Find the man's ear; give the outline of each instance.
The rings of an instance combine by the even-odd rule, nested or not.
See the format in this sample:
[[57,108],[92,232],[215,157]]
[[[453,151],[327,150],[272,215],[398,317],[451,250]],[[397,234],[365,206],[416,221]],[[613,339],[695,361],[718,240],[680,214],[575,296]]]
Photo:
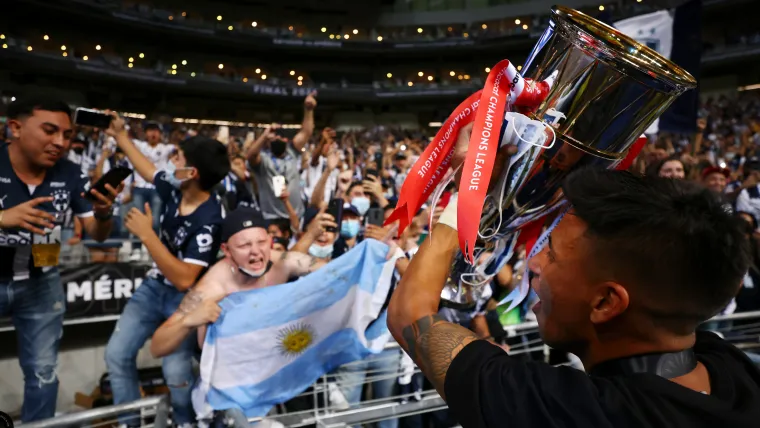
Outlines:
[[599,285],[596,290],[591,302],[590,321],[595,324],[603,324],[623,314],[627,309],[630,303],[628,291],[620,284],[613,282],[606,282]]
[[226,243],[222,243],[220,246],[221,251],[222,251],[225,256],[226,257],[230,257],[230,254]]
[[12,119],[8,120],[7,125],[10,129],[12,138],[17,139],[20,137],[20,133],[21,121],[15,119]]

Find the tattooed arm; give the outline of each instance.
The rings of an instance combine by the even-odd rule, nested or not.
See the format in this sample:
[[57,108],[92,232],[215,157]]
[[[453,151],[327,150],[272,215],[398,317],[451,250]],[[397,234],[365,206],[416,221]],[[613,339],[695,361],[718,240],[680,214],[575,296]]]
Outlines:
[[225,294],[215,284],[214,278],[223,268],[220,263],[212,267],[199,283],[186,294],[175,313],[160,326],[153,335],[150,348],[152,354],[156,359],[170,354],[180,347],[188,335],[192,334],[198,327],[203,327],[209,323],[215,322],[221,312],[218,303]]
[[285,277],[283,281],[286,281],[292,277],[299,277],[307,275],[324,266],[325,262],[318,259],[310,255],[291,251],[283,252],[276,260],[272,269]]
[[457,231],[444,224],[438,224],[416,253],[393,294],[388,310],[388,326],[394,337],[420,368],[445,400],[444,385],[447,371],[454,358],[468,344],[478,339],[477,335],[458,325],[446,321],[437,315],[441,292],[447,278],[458,244]]

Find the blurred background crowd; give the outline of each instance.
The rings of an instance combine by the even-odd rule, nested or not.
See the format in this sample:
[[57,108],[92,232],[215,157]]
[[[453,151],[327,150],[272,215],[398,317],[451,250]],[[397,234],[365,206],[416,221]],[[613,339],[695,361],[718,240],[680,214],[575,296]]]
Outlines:
[[[395,208],[406,175],[456,104],[482,86],[491,66],[504,57],[521,64],[548,23],[548,6],[513,0],[398,0],[299,2],[128,0],[10,0],[0,22],[0,117],[9,104],[33,90],[52,94],[76,106],[119,111],[127,120],[129,136],[159,170],[175,158],[179,142],[198,134],[221,141],[227,147],[231,172],[213,189],[228,211],[240,206],[255,207],[268,221],[274,249],[289,249],[309,230],[317,213],[337,198],[345,205],[340,230],[321,234],[315,241],[327,259],[337,258],[364,239],[393,240],[407,255],[413,255],[442,211],[454,187],[449,187],[440,199],[424,205],[411,226],[397,239],[392,225],[383,227],[368,220],[380,212],[385,220]],[[756,2],[736,0],[705,0],[700,28],[699,100],[689,124],[648,134],[648,143],[630,169],[634,172],[699,182],[723,196],[726,208],[747,223],[747,237],[753,241],[754,261],[738,296],[725,313],[760,310],[760,255],[760,34],[754,18],[760,10]],[[154,186],[136,175],[128,179],[115,204],[113,233],[104,243],[89,239],[75,215],[66,216],[61,266],[74,268],[93,264],[141,266],[150,264],[150,255],[122,223],[131,207],[161,212],[161,201]],[[533,339],[510,334],[508,327],[531,321],[530,300],[507,314],[495,304],[521,282],[525,253],[520,249],[471,307],[442,307],[444,316],[509,349]],[[409,378],[397,347],[366,360],[352,369],[363,386],[363,377],[386,373],[363,393],[360,387],[345,397],[351,404],[405,394],[406,402],[425,387],[419,374]],[[66,157],[94,182],[115,166],[130,166],[129,161],[102,129],[77,126]],[[101,348],[126,298],[109,296],[93,317],[94,295],[67,326],[62,349]],[[565,2],[607,22],[678,6],[680,1],[626,0],[602,2]],[[80,379],[71,387],[61,386],[59,410],[74,410],[73,390],[97,383],[105,368],[97,361],[98,373],[78,362],[64,360]],[[379,426],[455,426],[444,413],[381,421]],[[0,409],[13,414],[20,405],[20,382],[0,381]],[[14,367],[17,349],[13,345],[0,355],[0,367]],[[280,410],[304,409],[314,404],[293,401]],[[0,140],[9,138],[4,116],[0,122]],[[69,306],[83,297],[67,288]],[[286,177],[282,188],[272,181],[274,174]],[[298,134],[307,140],[303,146],[293,144]],[[252,166],[261,155],[267,168]],[[160,228],[159,217],[154,216],[154,229]],[[11,335],[11,328],[4,328],[0,335]],[[144,358],[141,367],[156,362]],[[551,357],[565,363],[567,356]]]

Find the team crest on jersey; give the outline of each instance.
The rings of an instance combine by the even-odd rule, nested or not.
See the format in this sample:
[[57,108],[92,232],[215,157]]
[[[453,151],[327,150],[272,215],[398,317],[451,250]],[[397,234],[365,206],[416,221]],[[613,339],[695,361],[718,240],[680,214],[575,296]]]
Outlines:
[[52,202],[53,206],[57,212],[62,212],[66,211],[69,207],[70,203],[70,192],[66,190],[57,190],[52,193],[53,200]]
[[174,237],[174,239],[173,243],[175,247],[180,247],[186,238],[187,236],[187,232],[185,228],[183,227],[179,227],[181,228],[178,228]]

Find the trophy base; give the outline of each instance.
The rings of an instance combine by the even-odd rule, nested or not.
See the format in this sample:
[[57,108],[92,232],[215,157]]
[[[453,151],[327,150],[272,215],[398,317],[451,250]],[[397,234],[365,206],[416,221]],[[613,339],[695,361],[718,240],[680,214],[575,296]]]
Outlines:
[[441,306],[459,310],[466,310],[474,308],[477,304],[477,300],[473,294],[471,289],[459,286],[450,281],[448,281],[444,287],[441,294]]

